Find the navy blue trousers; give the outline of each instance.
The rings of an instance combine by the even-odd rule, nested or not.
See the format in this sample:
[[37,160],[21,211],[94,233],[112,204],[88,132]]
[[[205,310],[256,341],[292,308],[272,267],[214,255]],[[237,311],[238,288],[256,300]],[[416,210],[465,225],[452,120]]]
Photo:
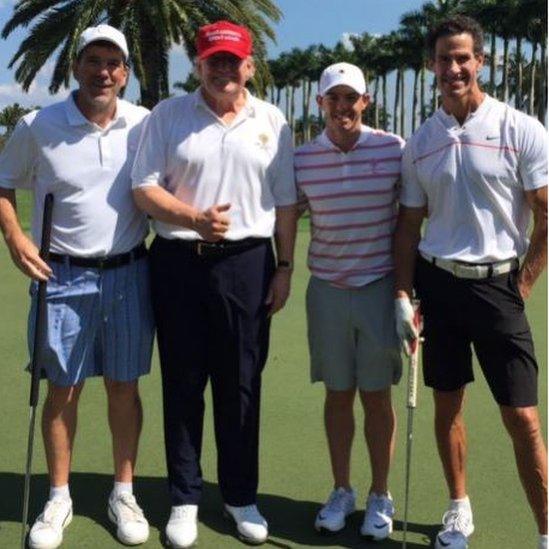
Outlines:
[[258,480],[258,455],[261,373],[266,361],[269,342],[269,322],[264,302],[275,266],[272,244],[268,240],[250,249],[224,257],[206,258],[198,256],[179,241],[157,237],[151,247],[150,256],[153,304],[156,319],[163,388],[164,429],[168,479],[172,505],[198,504],[202,489],[202,473],[200,465],[204,409],[204,392],[207,382],[211,382],[215,433],[218,456],[218,481],[224,501],[229,505],[240,506],[255,503]]

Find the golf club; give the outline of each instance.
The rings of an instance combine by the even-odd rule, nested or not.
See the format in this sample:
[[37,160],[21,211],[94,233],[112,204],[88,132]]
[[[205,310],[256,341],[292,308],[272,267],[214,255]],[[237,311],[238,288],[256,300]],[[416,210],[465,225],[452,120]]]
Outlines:
[[[35,424],[36,410],[38,402],[40,374],[42,358],[47,339],[47,316],[46,299],[47,281],[39,281],[36,306],[35,329],[31,367],[31,383],[29,404],[30,408],[30,414],[26,466],[24,486],[23,506],[21,540],[21,548],[24,549],[27,530],[32,460]],[[40,251],[40,257],[47,262],[49,258],[53,201],[53,195],[49,192],[45,197],[43,215],[42,231]]]
[[417,331],[418,337],[410,343],[410,349],[408,379],[407,390],[407,406],[408,410],[407,423],[406,454],[405,496],[404,518],[403,531],[403,548],[405,549],[407,545],[408,513],[411,458],[413,435],[413,414],[416,407],[417,395],[417,381],[418,369],[419,349],[420,343],[424,340],[420,336],[423,326],[422,317],[420,311],[420,304],[419,300],[415,299],[411,301],[414,312],[414,324]]

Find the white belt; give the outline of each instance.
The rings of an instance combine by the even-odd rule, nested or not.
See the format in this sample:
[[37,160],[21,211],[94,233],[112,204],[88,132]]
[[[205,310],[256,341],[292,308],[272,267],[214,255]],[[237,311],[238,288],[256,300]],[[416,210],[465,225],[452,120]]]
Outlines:
[[519,262],[517,258],[486,264],[477,264],[439,258],[434,257],[420,251],[421,256],[430,263],[450,273],[459,278],[474,279],[483,279],[505,274],[519,267]]

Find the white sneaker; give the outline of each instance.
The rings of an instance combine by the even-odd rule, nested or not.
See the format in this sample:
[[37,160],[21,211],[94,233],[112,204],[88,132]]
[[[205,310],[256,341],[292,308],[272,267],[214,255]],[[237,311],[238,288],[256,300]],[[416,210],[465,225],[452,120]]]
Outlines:
[[393,532],[393,518],[395,511],[392,498],[390,494],[384,495],[378,495],[372,492],[367,498],[364,519],[360,529],[361,536],[367,537],[376,541],[380,541],[387,538]]
[[31,549],[55,549],[62,543],[63,537],[63,530],[71,521],[73,516],[71,499],[56,497],[46,502],[43,513],[38,516],[29,533],[28,544]]
[[225,513],[235,521],[239,537],[245,542],[258,545],[264,543],[268,537],[268,525],[265,519],[259,512],[255,504],[244,506],[232,506],[225,504]]
[[468,537],[474,532],[474,528],[471,509],[460,507],[455,509],[450,509],[444,513],[442,520],[443,525],[436,538],[435,545],[435,549],[466,549],[468,546]]
[[346,517],[354,512],[356,498],[354,490],[350,490],[340,487],[332,491],[326,503],[317,514],[314,525],[316,530],[323,533],[334,533],[339,531],[345,527]]
[[146,542],[149,536],[149,526],[148,522],[144,516],[142,509],[139,507],[133,494],[129,492],[122,492],[118,494],[111,493],[108,503],[108,514],[109,518],[117,527],[116,537],[123,543],[129,545],[137,545]]
[[184,549],[193,546],[196,542],[198,533],[197,528],[197,519],[198,505],[186,504],[185,505],[173,506],[171,510],[170,518],[166,526],[165,531],[168,545],[178,549]]
[[539,542],[538,549],[548,549],[548,535],[541,535],[540,533],[539,538]]

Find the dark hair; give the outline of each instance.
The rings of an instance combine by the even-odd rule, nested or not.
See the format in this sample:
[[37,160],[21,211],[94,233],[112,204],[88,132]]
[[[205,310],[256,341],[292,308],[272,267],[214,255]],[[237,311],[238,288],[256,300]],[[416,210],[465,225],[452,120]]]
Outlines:
[[476,20],[470,17],[462,15],[457,15],[442,21],[429,30],[426,40],[426,46],[428,54],[432,60],[435,56],[436,44],[439,38],[449,36],[466,33],[472,37],[473,41],[473,47],[475,55],[483,55],[484,51],[484,41],[483,30]]

